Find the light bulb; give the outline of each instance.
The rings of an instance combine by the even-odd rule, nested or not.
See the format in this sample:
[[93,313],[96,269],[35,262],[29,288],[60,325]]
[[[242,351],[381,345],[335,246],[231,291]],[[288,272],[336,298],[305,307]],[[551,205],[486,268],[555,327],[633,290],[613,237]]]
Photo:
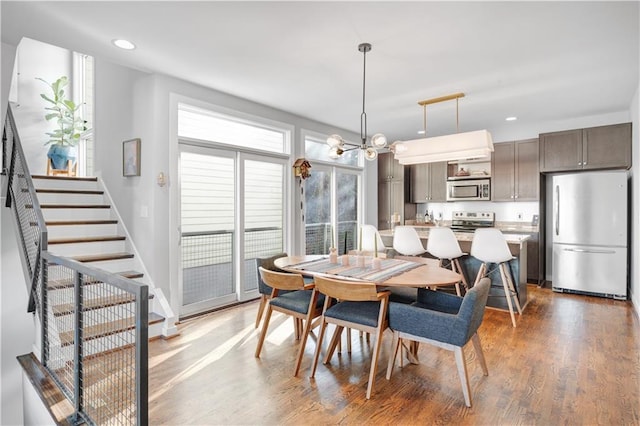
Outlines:
[[338,147],[337,146],[335,147],[331,147],[329,151],[329,157],[334,160],[340,158],[340,157],[344,151]]
[[386,146],[387,142],[386,136],[381,133],[377,133],[372,136],[371,140],[371,144],[376,148],[382,148]]
[[366,160],[371,161],[375,160],[377,158],[378,154],[377,150],[375,148],[369,147],[364,151],[364,155]]
[[408,149],[402,142],[398,141],[395,141],[393,145],[395,149],[394,153],[402,153],[407,151]]
[[329,136],[327,140],[327,144],[331,147],[341,147],[344,145],[344,141],[340,135],[334,134]]

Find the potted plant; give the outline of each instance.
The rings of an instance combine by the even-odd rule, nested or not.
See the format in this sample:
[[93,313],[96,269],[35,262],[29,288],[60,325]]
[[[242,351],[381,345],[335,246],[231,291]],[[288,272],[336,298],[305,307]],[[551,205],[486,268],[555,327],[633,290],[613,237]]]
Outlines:
[[62,76],[52,83],[50,83],[41,78],[36,78],[45,83],[51,90],[51,94],[41,94],[41,97],[48,102],[49,106],[45,107],[46,113],[44,118],[48,121],[56,121],[56,126],[52,132],[47,132],[49,139],[45,144],[50,146],[47,156],[51,161],[53,169],[67,169],[68,159],[75,163],[77,156],[77,145],[80,140],[81,133],[86,130],[85,121],[80,117],[79,113],[80,105],[76,105],[73,100],[67,99],[64,88],[70,83],[66,76]]

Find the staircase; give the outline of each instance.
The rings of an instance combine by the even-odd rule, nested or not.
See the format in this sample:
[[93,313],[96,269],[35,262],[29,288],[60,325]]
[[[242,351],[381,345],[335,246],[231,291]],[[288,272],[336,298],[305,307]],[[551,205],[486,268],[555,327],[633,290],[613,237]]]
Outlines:
[[[166,313],[162,301],[157,300],[153,284],[145,273],[143,264],[135,254],[135,249],[111,201],[97,177],[70,177],[35,175],[32,177],[37,196],[45,221],[48,237],[48,251],[55,255],[66,257],[124,277],[137,280],[149,285],[149,337],[168,336],[167,330],[175,330],[174,324],[165,321]],[[116,323],[94,324],[88,328],[86,338],[99,338],[129,329],[134,325],[126,321],[120,321]],[[107,309],[132,303],[130,297],[102,300],[97,296],[86,303],[85,310]],[[48,288],[63,291],[73,291],[73,279],[51,280]],[[72,307],[60,303],[51,307],[56,317],[71,314]],[[73,330],[60,331],[60,343],[64,346],[71,343]],[[85,286],[93,284],[89,281]]]

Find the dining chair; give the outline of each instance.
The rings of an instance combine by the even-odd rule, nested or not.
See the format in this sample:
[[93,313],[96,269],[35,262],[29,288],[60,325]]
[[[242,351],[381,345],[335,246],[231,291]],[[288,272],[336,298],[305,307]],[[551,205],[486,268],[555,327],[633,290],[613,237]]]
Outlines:
[[512,298],[515,304],[519,314],[522,315],[522,311],[516,291],[513,282],[511,271],[507,263],[514,259],[509,249],[508,245],[504,236],[500,230],[496,228],[480,228],[475,230],[470,251],[471,255],[482,262],[475,281],[479,282],[481,278],[490,274],[487,264],[491,263],[498,265],[511,318],[513,327],[516,327],[516,321],[512,302]]
[[[301,334],[299,348],[294,370],[294,376],[298,375],[308,335],[313,327],[312,323],[314,318],[320,317],[325,296],[313,291],[314,284],[305,284],[302,275],[268,270],[259,266],[259,273],[265,283],[274,289],[269,301],[254,357],[259,358],[266,336],[273,310],[295,317],[297,325],[305,319],[304,330]],[[282,289],[289,292],[281,293]]]
[[425,253],[426,251],[415,228],[408,226],[396,226],[394,230],[393,243],[393,248],[398,254],[408,256],[417,256]]
[[392,347],[387,370],[386,378],[390,380],[399,348],[403,346],[403,340],[408,340],[413,342],[428,343],[454,352],[458,373],[462,386],[466,407],[472,406],[467,366],[463,348],[471,340],[484,375],[489,375],[478,334],[478,330],[483,320],[485,308],[490,286],[490,279],[484,277],[462,297],[426,289],[418,289],[418,303],[411,305],[390,303],[389,310],[389,326],[393,331]]
[[373,253],[377,250],[378,255],[385,254],[386,252],[386,248],[382,239],[377,229],[372,225],[365,224],[361,226],[361,232],[362,236],[361,238],[362,244],[361,251],[369,253]]
[[[443,261],[447,260],[451,266],[452,271],[459,273],[462,277],[462,282],[465,290],[468,290],[468,284],[458,258],[467,255],[461,249],[453,231],[448,227],[434,227],[429,229],[429,235],[426,248],[428,253],[441,261],[439,266],[443,266]],[[460,283],[455,284],[456,293],[459,297],[461,294]]]
[[273,289],[264,282],[261,276],[259,269],[261,267],[268,270],[278,270],[274,264],[275,260],[283,257],[287,257],[287,253],[280,253],[273,256],[265,258],[256,258],[256,268],[258,284],[258,290],[260,297],[259,305],[255,323],[255,328],[257,329],[264,313],[264,310],[272,293]]
[[370,399],[374,385],[383,332],[388,327],[387,312],[389,301],[389,291],[378,292],[375,283],[346,281],[329,278],[315,277],[315,287],[314,292],[324,294],[325,298],[320,325],[320,329],[315,352],[311,375],[312,379],[315,374],[325,332],[328,324],[334,324],[336,327],[324,357],[323,364],[327,364],[332,357],[345,327],[375,334],[375,344],[372,357],[366,394],[366,398]]

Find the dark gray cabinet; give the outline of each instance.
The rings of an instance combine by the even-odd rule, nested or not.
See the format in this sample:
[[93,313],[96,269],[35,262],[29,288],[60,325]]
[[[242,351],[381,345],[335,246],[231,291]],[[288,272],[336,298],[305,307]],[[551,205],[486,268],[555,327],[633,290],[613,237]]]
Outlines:
[[446,201],[446,196],[447,162],[436,162],[438,163],[419,164],[410,166],[410,198],[412,203],[438,202],[442,202]]
[[391,220],[393,214],[400,214],[400,223],[404,224],[405,216],[405,190],[404,167],[395,160],[392,153],[384,153],[378,155],[378,230],[391,229]]
[[604,169],[628,169],[631,165],[631,123],[624,123],[612,125],[540,134],[540,172],[547,172]]
[[494,152],[492,156],[492,201],[539,201],[540,180],[539,167],[539,149],[538,138],[512,142],[498,143],[494,145]]

